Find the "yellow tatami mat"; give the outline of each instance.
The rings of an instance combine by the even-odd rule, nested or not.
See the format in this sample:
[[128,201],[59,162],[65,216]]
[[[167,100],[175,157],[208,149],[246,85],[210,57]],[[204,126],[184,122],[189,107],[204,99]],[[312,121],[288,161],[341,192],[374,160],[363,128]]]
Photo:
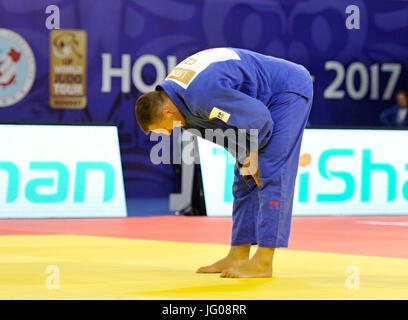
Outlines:
[[0,236],[0,299],[212,299],[408,299],[408,259],[375,257],[327,253],[285,250],[277,250],[274,262],[274,277],[270,279],[223,279],[217,274],[196,274],[195,271],[199,266],[208,264],[224,256],[229,246],[220,245],[128,239],[88,236],[55,235],[51,236],[37,236]]

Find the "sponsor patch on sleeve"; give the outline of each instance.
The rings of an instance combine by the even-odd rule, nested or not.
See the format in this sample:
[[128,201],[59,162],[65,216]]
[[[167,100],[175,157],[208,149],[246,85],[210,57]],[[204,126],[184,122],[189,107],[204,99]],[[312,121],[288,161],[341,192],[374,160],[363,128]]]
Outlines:
[[217,118],[221,120],[226,123],[227,123],[229,118],[230,118],[230,114],[215,107],[214,107],[211,112],[209,116],[209,119]]

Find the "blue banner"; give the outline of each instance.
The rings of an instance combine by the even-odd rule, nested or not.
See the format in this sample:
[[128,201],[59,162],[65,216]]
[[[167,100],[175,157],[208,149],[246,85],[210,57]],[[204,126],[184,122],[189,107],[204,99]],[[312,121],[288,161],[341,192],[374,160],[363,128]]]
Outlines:
[[[336,0],[278,0],[216,0],[198,1],[176,0],[106,0],[102,1],[80,0],[3,0],[0,4],[0,121],[77,122],[113,122],[118,125],[126,191],[127,196],[165,196],[179,189],[179,174],[172,165],[153,165],[148,156],[154,143],[137,126],[134,115],[134,104],[139,94],[152,90],[179,61],[200,50],[212,47],[230,46],[244,48],[294,61],[307,67],[314,78],[315,96],[310,121],[312,125],[378,125],[380,112],[390,106],[397,89],[408,86],[408,1],[354,1]],[[57,25],[61,30],[49,30]]]

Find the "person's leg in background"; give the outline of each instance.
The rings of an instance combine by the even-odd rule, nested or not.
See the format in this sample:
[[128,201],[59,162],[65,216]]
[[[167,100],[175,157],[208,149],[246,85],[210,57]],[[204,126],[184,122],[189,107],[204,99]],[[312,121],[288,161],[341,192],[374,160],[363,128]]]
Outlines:
[[259,170],[258,177],[262,184],[259,190],[259,201],[260,205],[257,222],[258,249],[251,259],[241,264],[227,269],[222,272],[221,277],[272,277],[272,265],[275,248],[288,246],[288,240],[290,232],[293,199],[302,137],[309,115],[312,101],[294,93],[286,93],[276,97],[270,109],[271,115],[275,124],[270,142],[258,153],[258,162]]
[[257,244],[257,232],[256,228],[257,222],[257,217],[259,209],[259,200],[258,189],[254,180],[252,179],[246,181],[244,177],[240,175],[238,167],[235,165],[233,191],[234,200],[233,207],[233,225],[230,251],[227,256],[211,265],[199,268],[196,272],[201,273],[219,273],[228,268],[248,260],[250,251],[251,244]]

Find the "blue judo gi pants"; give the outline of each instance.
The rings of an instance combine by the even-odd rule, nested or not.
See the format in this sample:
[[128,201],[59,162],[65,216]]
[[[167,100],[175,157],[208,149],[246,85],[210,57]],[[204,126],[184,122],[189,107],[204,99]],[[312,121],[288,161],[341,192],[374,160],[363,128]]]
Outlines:
[[312,100],[297,94],[287,92],[276,95],[268,105],[274,125],[271,138],[267,145],[258,151],[258,176],[262,187],[258,187],[253,179],[246,181],[240,173],[239,168],[235,165],[235,174],[233,186],[233,225],[231,245],[252,244],[257,244],[261,247],[275,248],[280,247],[287,247],[290,232],[295,183],[298,167],[302,137],[311,110]]

